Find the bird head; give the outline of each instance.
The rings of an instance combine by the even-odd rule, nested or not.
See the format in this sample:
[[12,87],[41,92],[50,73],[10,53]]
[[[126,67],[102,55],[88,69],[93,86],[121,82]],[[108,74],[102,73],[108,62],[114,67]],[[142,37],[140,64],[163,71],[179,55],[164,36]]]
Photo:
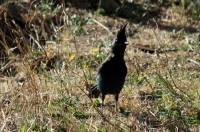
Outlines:
[[114,53],[115,54],[120,53],[125,51],[126,45],[128,45],[127,39],[125,34],[125,30],[127,25],[127,23],[123,25],[122,25],[120,29],[117,34],[117,36],[114,40],[112,44],[112,53]]

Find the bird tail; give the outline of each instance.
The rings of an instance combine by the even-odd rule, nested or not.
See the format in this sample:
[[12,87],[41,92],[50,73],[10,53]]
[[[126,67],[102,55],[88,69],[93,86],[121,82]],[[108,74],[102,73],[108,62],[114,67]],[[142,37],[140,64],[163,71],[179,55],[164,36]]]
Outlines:
[[98,98],[100,94],[100,90],[98,89],[98,85],[97,84],[95,85],[94,86],[90,88],[89,95],[90,98]]
[[92,87],[91,86],[91,91],[92,91],[98,88],[98,85],[97,84],[95,85]]

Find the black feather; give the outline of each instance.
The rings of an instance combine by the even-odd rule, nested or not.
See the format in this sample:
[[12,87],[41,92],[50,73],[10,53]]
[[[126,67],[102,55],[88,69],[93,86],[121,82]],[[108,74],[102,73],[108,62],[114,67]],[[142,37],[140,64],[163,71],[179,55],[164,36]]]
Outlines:
[[108,58],[101,66],[99,69],[98,74],[99,78],[98,79],[98,87],[100,90],[102,94],[102,106],[103,106],[105,95],[109,94],[113,94],[115,95],[116,107],[116,112],[117,110],[117,106],[118,96],[123,87],[127,73],[127,68],[124,59],[124,54],[126,47],[127,43],[127,39],[125,33],[126,26],[128,24],[126,24],[124,25],[123,25],[119,31],[118,30],[117,36],[114,40],[112,46],[112,53]]

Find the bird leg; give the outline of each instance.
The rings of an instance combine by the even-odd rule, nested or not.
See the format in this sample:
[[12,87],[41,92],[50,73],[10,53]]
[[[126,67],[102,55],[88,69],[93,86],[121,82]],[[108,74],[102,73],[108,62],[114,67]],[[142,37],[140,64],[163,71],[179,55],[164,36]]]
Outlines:
[[115,111],[117,114],[117,108],[118,98],[118,94],[116,94],[115,97]]
[[102,94],[102,117],[103,115],[103,108],[105,96],[106,95]]

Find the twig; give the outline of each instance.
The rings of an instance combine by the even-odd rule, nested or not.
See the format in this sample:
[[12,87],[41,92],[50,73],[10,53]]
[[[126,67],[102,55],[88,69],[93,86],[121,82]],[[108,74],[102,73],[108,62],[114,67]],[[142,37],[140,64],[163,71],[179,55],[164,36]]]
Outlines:
[[192,99],[188,94],[181,89],[176,85],[175,81],[172,76],[171,71],[168,70],[169,74],[173,84],[174,84],[175,88],[179,90],[181,92],[186,95],[191,99]]
[[[85,71],[82,69],[84,69],[82,64],[79,62],[81,67],[82,73],[83,71],[84,78],[87,84],[88,84],[88,82]],[[79,56],[79,54],[77,46],[75,37],[73,38],[76,51],[76,56]],[[79,60],[78,59],[78,61],[79,61]]]
[[[190,97],[187,93],[182,90],[176,85],[175,81],[172,76],[171,71],[171,70],[167,68],[167,70],[171,79],[173,84],[176,89],[177,89],[181,92],[188,96],[190,99]],[[158,41],[159,45],[161,45],[161,42],[154,30],[152,30],[155,36],[157,41]],[[167,63],[168,61],[169,60],[167,55],[164,51],[165,58],[167,59]],[[158,25],[156,21],[154,20],[155,23],[158,29]],[[194,63],[195,63],[195,62],[194,61]]]
[[199,63],[196,61],[192,59],[188,59],[188,61],[189,61],[199,66],[200,66],[200,63]]
[[[100,111],[95,107],[96,110],[105,120],[106,121],[111,125],[114,126],[110,121],[106,119],[106,118],[101,111]],[[86,82],[87,83],[88,83],[85,71],[82,69],[84,69],[81,63],[79,62],[81,67],[82,73],[83,71],[84,78]],[[74,42],[77,56],[79,56],[78,50],[75,38],[74,37]],[[85,93],[85,96],[86,94],[88,98],[89,97],[89,98],[92,103],[92,100],[86,92],[81,88],[79,87],[80,90]]]
[[[103,114],[97,107],[94,107],[98,114],[102,116],[100,117],[104,118],[102,119],[112,126],[116,128],[119,128],[115,125],[104,115]],[[86,74],[84,70],[82,69],[84,69],[81,63],[79,62],[81,67],[82,73],[83,71],[84,78],[86,82],[87,84],[88,82],[86,76]],[[79,86],[78,87],[90,100],[92,104],[93,102],[89,95]],[[77,46],[75,39],[74,37],[74,42],[76,51],[76,55],[79,56],[79,54]],[[124,125],[128,127],[127,125],[122,122],[119,121],[119,122],[124,124]],[[122,129],[126,131],[127,131],[127,130],[121,127],[120,128]]]
[[113,34],[108,28],[98,21],[94,19],[91,19],[91,20],[102,27],[107,31],[110,33],[111,33],[112,36]]
[[17,56],[13,58],[4,66],[0,69],[2,71],[4,71],[8,65],[9,66],[19,55],[17,55]]
[[[31,35],[28,36],[35,42],[39,49],[43,49],[44,51],[44,49],[35,38]],[[36,32],[36,34],[37,34],[37,33]]]

